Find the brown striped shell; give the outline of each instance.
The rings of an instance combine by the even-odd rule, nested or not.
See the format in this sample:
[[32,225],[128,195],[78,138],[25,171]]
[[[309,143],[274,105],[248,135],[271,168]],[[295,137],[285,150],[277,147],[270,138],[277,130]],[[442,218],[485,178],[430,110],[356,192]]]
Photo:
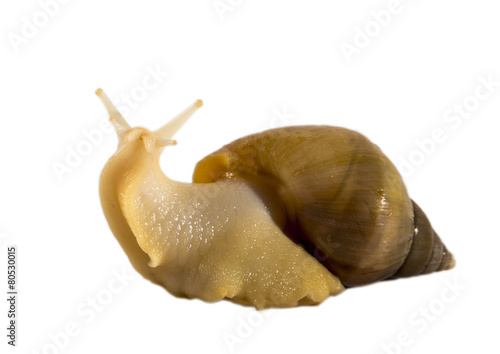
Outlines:
[[300,244],[323,264],[348,287],[372,283],[383,279],[413,276],[452,268],[455,264],[453,258],[431,226],[425,214],[409,197],[402,179],[396,168],[378,147],[361,134],[344,128],[325,126],[294,126],[269,130],[238,139],[202,159],[196,166],[193,177],[194,183],[206,183],[225,178],[243,179],[250,182],[265,195],[276,221],[290,238]]

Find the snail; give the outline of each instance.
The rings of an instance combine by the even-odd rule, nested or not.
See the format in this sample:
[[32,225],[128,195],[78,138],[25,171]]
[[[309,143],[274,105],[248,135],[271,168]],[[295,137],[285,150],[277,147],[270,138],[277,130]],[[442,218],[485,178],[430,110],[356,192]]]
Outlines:
[[103,211],[113,233],[135,269],[143,276],[178,297],[195,298],[210,302],[226,299],[239,304],[263,308],[318,304],[349,287],[365,285],[386,279],[408,277],[452,268],[455,263],[452,255],[443,244],[419,206],[410,199],[402,179],[396,168],[380,149],[361,134],[345,128],[326,126],[292,126],[273,129],[238,139],[202,159],[195,167],[192,184],[170,180],[160,169],[159,159],[164,147],[177,144],[171,137],[202,104],[200,99],[164,126],[153,132],[141,127],[131,128],[102,90],[96,92],[109,114],[119,139],[117,152],[107,161],[100,178],[100,195]]

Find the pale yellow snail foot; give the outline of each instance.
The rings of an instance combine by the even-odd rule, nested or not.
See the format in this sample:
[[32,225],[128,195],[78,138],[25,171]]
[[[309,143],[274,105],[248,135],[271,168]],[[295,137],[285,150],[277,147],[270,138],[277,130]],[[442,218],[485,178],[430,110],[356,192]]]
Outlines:
[[[153,169],[139,180],[129,179],[126,188],[118,193],[119,205],[138,244],[150,259],[148,264],[157,281],[173,294],[213,302],[226,298],[240,304],[254,306],[259,309],[270,307],[291,307],[300,304],[316,304],[344,290],[340,280],[301,247],[295,244],[278,228],[260,199],[247,184],[224,181],[217,182],[220,191],[224,191],[224,197],[214,198],[198,205],[194,210],[182,211],[182,201],[193,200],[198,193],[202,193],[205,184],[196,185],[195,189],[190,188],[172,189],[171,183],[166,181],[158,182],[161,178],[156,175],[157,170]],[[178,223],[164,217],[167,210],[177,216]],[[165,200],[171,201],[168,206],[164,205]]]
[[[307,254],[299,255],[304,251],[300,249],[297,254],[298,261],[289,263],[280,259],[280,268],[275,270],[275,263],[266,265],[267,269],[256,274],[252,274],[252,279],[248,279],[243,283],[239,293],[234,296],[225,296],[230,300],[239,304],[255,306],[258,310],[270,307],[286,308],[301,305],[316,305],[326,300],[329,296],[338,294],[342,292],[344,288],[339,279],[333,275],[318,262]],[[295,258],[293,254],[291,259]]]

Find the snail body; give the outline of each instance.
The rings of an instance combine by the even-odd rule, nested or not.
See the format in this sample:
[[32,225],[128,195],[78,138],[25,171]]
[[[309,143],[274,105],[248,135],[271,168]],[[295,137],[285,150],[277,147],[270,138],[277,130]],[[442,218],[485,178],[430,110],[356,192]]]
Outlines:
[[198,101],[162,128],[152,132],[144,128],[130,128],[102,91],[98,90],[98,94],[108,110],[119,137],[118,150],[108,161],[101,175],[100,192],[102,207],[111,229],[136,270],[145,277],[177,296],[213,301],[224,299],[258,308],[291,306],[319,303],[351,286],[362,285],[393,277],[403,277],[452,268],[454,261],[420,209],[409,197],[401,177],[394,166],[377,146],[360,134],[343,128],[323,126],[286,127],[271,130],[239,139],[202,159],[195,168],[192,183],[180,183],[165,177],[159,165],[159,158],[164,146],[176,144],[171,138],[180,127],[202,104]]

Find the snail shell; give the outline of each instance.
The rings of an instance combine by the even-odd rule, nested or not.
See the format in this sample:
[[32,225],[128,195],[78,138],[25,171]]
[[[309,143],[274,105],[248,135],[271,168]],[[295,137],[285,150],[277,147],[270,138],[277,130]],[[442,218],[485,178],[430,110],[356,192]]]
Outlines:
[[242,178],[262,188],[282,202],[287,215],[285,232],[292,239],[300,243],[347,286],[364,285],[388,278],[407,277],[451,268],[454,264],[453,258],[431,226],[425,214],[409,197],[401,177],[396,168],[380,149],[361,134],[344,128],[325,126],[294,126],[270,130],[238,139],[206,157],[197,164],[192,181],[200,183],[212,182],[224,178]]
[[401,177],[394,166],[377,146],[360,134],[343,128],[324,126],[289,127],[271,130],[236,140],[201,160],[195,168],[192,184],[173,181],[164,175],[159,165],[159,157],[164,147],[176,143],[171,138],[182,125],[202,104],[199,100],[163,127],[153,132],[143,128],[131,128],[101,90],[96,90],[108,111],[119,138],[118,150],[106,163],[100,178],[101,204],[111,229],[136,270],[145,277],[177,296],[213,301],[224,299],[258,308],[317,304],[348,287],[367,284],[389,278],[404,277],[452,268],[454,260],[430,225],[424,213],[409,197]]

